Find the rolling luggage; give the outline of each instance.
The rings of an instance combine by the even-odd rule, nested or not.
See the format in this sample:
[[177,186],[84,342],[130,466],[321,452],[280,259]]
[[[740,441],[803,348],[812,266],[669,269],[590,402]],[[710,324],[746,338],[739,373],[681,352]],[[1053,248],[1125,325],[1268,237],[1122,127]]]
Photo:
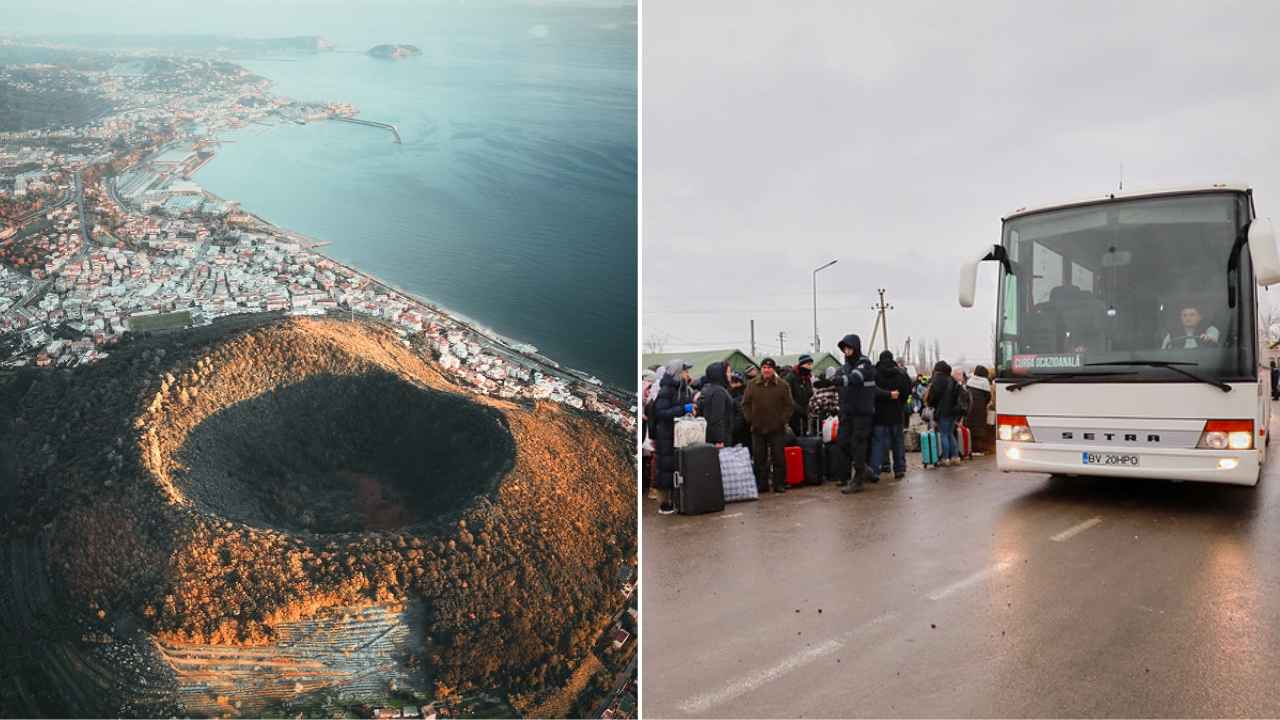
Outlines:
[[724,499],[725,503],[758,499],[758,490],[749,451],[744,447],[727,447],[719,449],[719,453]]
[[825,446],[825,456],[824,460],[825,470],[824,474],[827,480],[835,482],[846,482],[850,479],[852,472],[852,464],[844,447],[838,444],[832,443]]
[[941,451],[940,444],[940,436],[936,430],[928,430],[920,434],[920,445],[922,457],[922,462],[925,467],[932,466],[938,466]]
[[719,450],[711,444],[701,443],[677,449],[677,471],[675,475],[675,507],[680,514],[691,515],[723,511],[725,504]]
[[971,433],[970,428],[958,424],[956,433],[957,437],[957,446],[961,459],[968,459],[972,456]]
[[803,450],[798,446],[787,446],[785,450],[786,476],[786,484],[789,486],[795,486],[803,484],[805,480],[805,471],[803,454]]
[[817,437],[800,437],[798,442],[803,454],[804,480],[807,485],[821,485],[824,481],[824,471],[822,459],[824,448],[822,440]]

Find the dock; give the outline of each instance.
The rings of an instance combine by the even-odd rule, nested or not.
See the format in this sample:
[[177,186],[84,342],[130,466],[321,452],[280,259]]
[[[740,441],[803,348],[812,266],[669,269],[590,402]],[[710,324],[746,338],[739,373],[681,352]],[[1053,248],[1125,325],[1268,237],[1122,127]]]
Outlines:
[[395,143],[402,144],[402,140],[397,127],[393,124],[356,118],[335,115],[331,117],[332,120],[364,125],[386,129],[393,134]]

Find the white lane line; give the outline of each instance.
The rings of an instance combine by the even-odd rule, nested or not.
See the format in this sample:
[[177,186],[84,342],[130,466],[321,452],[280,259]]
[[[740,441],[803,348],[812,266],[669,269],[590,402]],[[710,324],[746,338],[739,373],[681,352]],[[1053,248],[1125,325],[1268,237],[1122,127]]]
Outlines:
[[744,514],[741,512],[737,512],[737,513],[717,515],[715,519],[728,519],[742,516]]
[[1004,571],[1012,566],[1012,560],[1005,560],[991,566],[984,568],[973,574],[946,586],[927,596],[930,600],[937,601],[980,582],[991,576]]
[[839,650],[858,635],[897,616],[896,612],[892,611],[881,615],[853,629],[810,648],[795,653],[771,666],[745,675],[716,691],[692,697],[684,701],[677,707],[686,714],[698,714],[753,691],[823,657],[827,656]]
[[1062,542],[1102,522],[1101,516],[1095,516],[1052,536],[1050,539],[1055,542]]

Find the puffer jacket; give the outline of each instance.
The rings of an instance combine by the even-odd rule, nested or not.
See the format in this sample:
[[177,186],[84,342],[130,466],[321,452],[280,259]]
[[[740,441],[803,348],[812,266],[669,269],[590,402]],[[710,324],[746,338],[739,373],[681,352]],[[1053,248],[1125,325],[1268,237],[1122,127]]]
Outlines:
[[737,412],[736,404],[726,387],[728,383],[725,363],[719,362],[707,366],[705,379],[698,402],[699,415],[706,419],[706,442],[713,444],[721,444],[728,445],[732,444],[735,417]]
[[686,415],[685,406],[693,402],[692,392],[687,383],[678,378],[680,370],[676,368],[675,372],[668,371],[661,379],[659,390],[654,406],[653,434],[655,445],[657,467],[656,484],[660,489],[672,489],[674,485],[674,474],[677,468],[677,463],[674,442],[674,419]]
[[809,403],[808,413],[812,424],[816,427],[820,427],[821,422],[827,418],[838,415],[840,409],[839,388],[831,382],[824,379],[820,379],[814,382],[814,391]]

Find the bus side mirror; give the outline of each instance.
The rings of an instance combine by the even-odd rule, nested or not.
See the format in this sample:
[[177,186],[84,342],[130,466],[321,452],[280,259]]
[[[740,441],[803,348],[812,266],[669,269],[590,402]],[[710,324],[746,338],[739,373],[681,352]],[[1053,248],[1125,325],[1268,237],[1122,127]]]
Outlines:
[[973,306],[975,300],[978,266],[981,262],[991,260],[1000,260],[1007,268],[1008,262],[1005,256],[1003,247],[998,245],[990,245],[985,248],[979,256],[962,264],[960,269],[959,302],[962,307],[968,308]]
[[1255,218],[1249,226],[1248,244],[1252,266],[1256,281],[1259,286],[1268,286],[1273,284],[1280,283],[1280,253],[1277,249],[1276,240],[1270,219]]

